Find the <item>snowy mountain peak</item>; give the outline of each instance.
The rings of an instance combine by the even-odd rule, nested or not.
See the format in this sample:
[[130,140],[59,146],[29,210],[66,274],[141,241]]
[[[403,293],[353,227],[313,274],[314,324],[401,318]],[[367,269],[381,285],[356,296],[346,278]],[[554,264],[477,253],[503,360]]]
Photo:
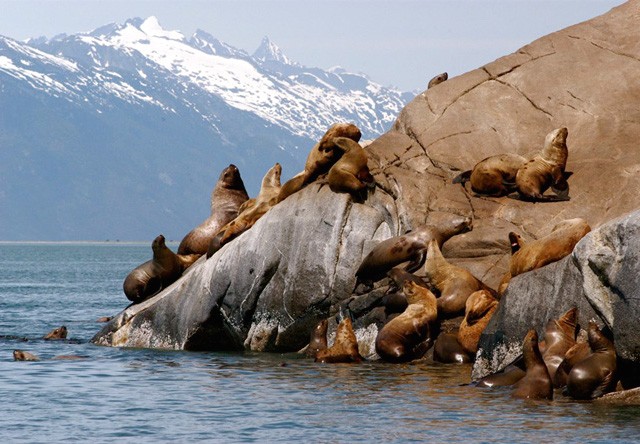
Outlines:
[[140,24],[139,29],[147,35],[147,36],[165,38],[173,40],[184,40],[183,34],[178,31],[170,31],[163,29],[158,20],[155,16],[150,16]]
[[249,54],[243,50],[236,48],[221,41],[205,31],[198,29],[191,38],[189,42],[192,46],[208,54],[217,55],[226,57],[249,58]]
[[298,64],[289,59],[282,51],[279,47],[272,42],[266,35],[262,40],[260,45],[253,55],[253,58],[258,61],[265,62],[271,62],[275,61],[287,65],[298,66]]

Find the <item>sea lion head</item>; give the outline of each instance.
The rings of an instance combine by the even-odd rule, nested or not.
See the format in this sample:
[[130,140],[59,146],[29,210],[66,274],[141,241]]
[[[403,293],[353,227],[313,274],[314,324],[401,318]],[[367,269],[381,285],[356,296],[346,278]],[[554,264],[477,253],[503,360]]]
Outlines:
[[354,149],[362,149],[358,142],[355,141],[350,138],[346,137],[334,137],[332,140],[333,145],[339,148],[345,153],[350,151]]
[[65,339],[67,336],[68,330],[67,332],[67,327],[63,325],[53,330],[44,336],[44,339]]
[[428,82],[428,86],[427,89],[428,89],[437,85],[447,80],[448,78],[448,72],[444,72],[434,77]]
[[590,347],[593,352],[611,352],[615,355],[615,348],[613,344],[602,332],[595,321],[591,320],[589,323],[587,334],[588,336],[588,342]]
[[165,239],[165,237],[161,234],[160,234],[153,240],[152,245],[152,250],[155,252],[160,250],[166,248]]
[[568,155],[568,151],[566,143],[566,140],[568,133],[567,127],[561,127],[550,132],[545,139],[544,147],[541,153],[542,157],[548,162],[561,167],[563,171],[566,165]]
[[36,355],[32,354],[32,353],[17,349],[13,351],[13,357],[15,361],[38,361],[39,359]]
[[234,164],[230,164],[228,167],[223,170],[219,178],[219,182],[222,187],[229,189],[245,189],[239,170]]
[[523,239],[521,236],[514,232],[510,232],[508,235],[510,243],[511,249],[511,253],[512,255],[519,251],[520,249],[523,245],[524,244]]

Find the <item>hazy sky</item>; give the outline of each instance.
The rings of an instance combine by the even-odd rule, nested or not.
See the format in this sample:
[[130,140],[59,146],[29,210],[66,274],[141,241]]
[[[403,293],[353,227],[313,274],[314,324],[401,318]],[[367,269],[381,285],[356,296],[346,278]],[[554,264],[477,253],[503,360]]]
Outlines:
[[188,37],[197,29],[203,29],[224,42],[252,53],[266,34],[291,58],[304,65],[325,68],[339,65],[353,72],[363,72],[376,82],[406,90],[424,89],[429,79],[440,72],[447,71],[451,77],[479,67],[544,35],[599,15],[624,2],[620,0],[502,0],[498,1],[470,0],[388,0],[384,1],[292,0],[179,0],[168,1],[147,0],[0,0],[0,34],[20,40],[43,35],[50,37],[62,33],[87,32],[108,23],[121,23],[130,18],[155,15],[165,29],[178,30]]

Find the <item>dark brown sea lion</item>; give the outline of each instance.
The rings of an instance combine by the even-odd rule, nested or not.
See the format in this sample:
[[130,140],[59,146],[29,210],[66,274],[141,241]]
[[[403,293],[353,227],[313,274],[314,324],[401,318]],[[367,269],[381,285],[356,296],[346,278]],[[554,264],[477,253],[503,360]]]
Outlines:
[[545,327],[545,349],[542,356],[553,382],[557,370],[564,358],[567,351],[576,344],[577,324],[577,308],[573,307],[557,319],[553,319],[549,320]]
[[46,334],[43,338],[47,340],[65,339],[67,338],[67,334],[68,332],[66,326],[63,325],[53,330]]
[[178,254],[186,255],[193,254],[205,254],[207,251],[212,238],[222,227],[235,218],[238,214],[240,206],[249,199],[238,168],[232,164],[223,170],[212,192],[210,205],[211,209],[210,216],[198,226],[189,232],[182,240],[178,248]]
[[112,317],[110,316],[103,316],[99,318],[94,322],[101,323],[105,323],[111,321]]
[[448,262],[443,256],[436,240],[431,240],[428,245],[427,252],[427,258],[425,262],[425,278],[433,288],[437,289],[439,296],[437,300],[438,306],[438,316],[442,319],[463,315],[468,297],[474,292],[483,289],[488,291],[493,294],[495,292],[487,286],[465,269],[454,265]]
[[368,158],[365,151],[358,143],[351,139],[346,137],[337,137],[332,140],[333,144],[343,150],[343,154],[329,170],[327,178],[330,189],[334,192],[338,193],[342,192],[347,193],[359,193],[368,187],[372,187],[375,182],[370,172],[367,164]]
[[382,279],[389,270],[398,265],[408,261],[410,263],[404,268],[411,273],[423,265],[426,258],[426,252],[429,241],[435,239],[440,249],[444,242],[453,236],[471,230],[472,218],[446,213],[434,214],[435,220],[401,236],[396,236],[382,241],[373,248],[362,261],[356,273],[357,278],[359,282],[374,282]]
[[315,358],[319,351],[327,349],[327,336],[328,320],[324,319],[319,322],[311,333],[310,337],[310,341],[305,351],[307,356]]
[[152,243],[153,258],[135,268],[125,279],[123,285],[124,292],[128,299],[134,303],[138,303],[156,294],[176,281],[182,274],[200,255],[177,255],[166,246],[164,235],[158,235]]
[[[476,387],[485,387],[489,388],[491,387],[508,386],[513,385],[523,378],[527,372],[518,364],[514,363],[507,366],[503,370],[484,377],[478,380],[475,384]],[[524,362],[520,365],[524,366]]]
[[512,395],[517,398],[536,399],[553,399],[553,387],[549,373],[541,355],[538,345],[538,336],[535,330],[531,329],[526,335],[523,342],[523,354],[526,371],[525,376],[516,383]]
[[472,357],[464,350],[458,341],[456,333],[446,333],[444,332],[439,334],[434,344],[433,357],[434,361],[444,363],[469,363],[473,361]]
[[[566,140],[568,132],[564,127],[553,130],[546,136],[543,149],[536,155],[526,162],[518,171],[515,179],[517,191],[521,199],[536,201],[548,201],[569,200],[568,193],[568,185],[566,181],[568,174],[564,173],[568,156]],[[557,196],[542,195],[550,186]]]
[[470,295],[465,304],[465,315],[460,325],[458,332],[458,341],[465,351],[470,354],[475,355],[478,349],[478,343],[481,335],[491,319],[498,306],[498,301],[492,293],[486,290],[478,290]]
[[568,375],[575,364],[587,358],[592,353],[590,348],[588,342],[578,342],[566,352],[564,357],[557,369],[553,379],[554,387],[557,388],[566,387]]
[[[562,221],[554,227],[551,233],[544,237],[530,242],[524,242],[520,239],[518,243],[519,247],[515,253],[513,253],[510,259],[509,270],[502,279],[499,289],[499,293],[503,294],[506,289],[511,278],[523,273],[536,269],[557,261],[570,254],[579,240],[583,238],[591,229],[587,222],[583,219],[579,218],[575,218]],[[515,235],[515,233],[509,233],[510,239]]]
[[347,317],[342,320],[338,325],[334,344],[328,349],[318,351],[316,355],[315,361],[325,363],[352,363],[361,362],[362,358],[359,352],[357,340],[353,329],[351,320]]
[[592,353],[591,355],[574,365],[570,372],[567,379],[567,391],[568,395],[576,399],[593,399],[615,390],[617,382],[617,357],[614,345],[609,339],[604,336],[594,321],[590,321],[588,331],[588,340]]
[[431,88],[447,80],[448,78],[448,72],[444,72],[432,78],[428,83],[427,89]]
[[15,361],[39,361],[40,359],[35,355],[29,352],[21,350],[14,350],[13,353],[13,357]]
[[472,170],[464,172],[453,179],[453,183],[463,183],[470,181],[472,190],[477,194],[497,197],[507,195],[516,190],[516,175],[518,171],[526,163],[527,159],[519,155],[511,153],[505,153],[488,157],[477,163]]
[[410,280],[406,280],[403,287],[403,292],[406,297],[408,305],[403,313],[389,321],[378,333],[375,344],[376,351],[383,360],[390,362],[404,362],[419,358],[431,347],[433,341],[429,341],[430,327],[437,319],[437,304],[435,296],[430,290],[417,284]]

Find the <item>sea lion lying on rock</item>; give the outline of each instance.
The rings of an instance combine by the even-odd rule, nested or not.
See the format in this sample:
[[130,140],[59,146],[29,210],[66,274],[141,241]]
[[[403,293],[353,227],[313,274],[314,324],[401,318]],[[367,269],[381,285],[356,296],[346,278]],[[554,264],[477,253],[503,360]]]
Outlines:
[[472,170],[466,171],[462,173],[453,179],[453,183],[461,183],[464,187],[465,182],[470,181],[472,191],[479,195],[484,195],[497,197],[507,195],[516,190],[516,175],[519,169],[521,169],[527,161],[527,159],[517,154],[507,153],[488,157],[477,163]]
[[483,289],[472,293],[467,300],[465,306],[465,315],[460,325],[458,332],[458,341],[464,350],[470,354],[475,355],[478,349],[478,343],[481,335],[491,319],[498,306],[498,301],[492,293]]
[[347,137],[337,137],[332,140],[333,144],[343,150],[343,154],[329,170],[327,178],[330,189],[334,192],[359,193],[368,187],[371,188],[375,182],[370,172],[367,164],[368,160],[365,150],[358,143]]

